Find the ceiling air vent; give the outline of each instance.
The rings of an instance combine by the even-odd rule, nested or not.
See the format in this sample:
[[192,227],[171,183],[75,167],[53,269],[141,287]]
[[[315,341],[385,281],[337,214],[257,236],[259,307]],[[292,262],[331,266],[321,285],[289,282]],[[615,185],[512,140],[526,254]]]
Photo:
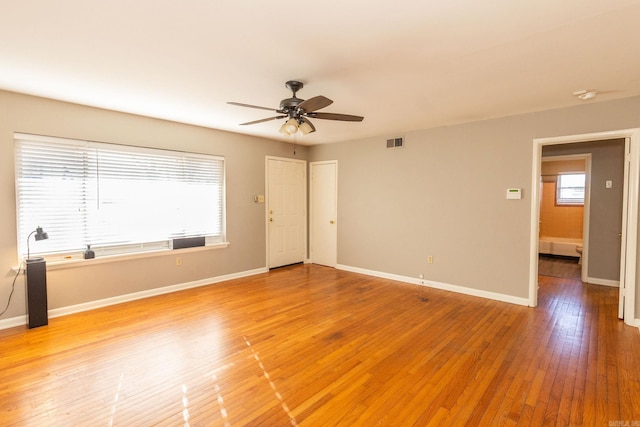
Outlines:
[[398,138],[387,139],[386,143],[386,147],[389,148],[403,148],[404,146],[404,139],[401,137],[396,137]]

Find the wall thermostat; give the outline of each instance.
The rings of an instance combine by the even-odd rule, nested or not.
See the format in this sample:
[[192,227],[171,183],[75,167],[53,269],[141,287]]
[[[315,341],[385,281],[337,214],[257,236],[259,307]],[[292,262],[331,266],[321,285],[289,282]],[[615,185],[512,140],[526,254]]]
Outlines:
[[522,189],[520,188],[508,188],[506,191],[506,198],[509,199],[522,199]]

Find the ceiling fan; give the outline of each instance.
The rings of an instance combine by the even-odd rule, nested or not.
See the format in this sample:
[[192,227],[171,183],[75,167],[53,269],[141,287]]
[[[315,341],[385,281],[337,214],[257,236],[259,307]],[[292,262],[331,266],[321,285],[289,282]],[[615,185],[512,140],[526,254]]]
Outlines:
[[279,114],[276,116],[262,119],[239,124],[242,125],[251,125],[283,118],[288,118],[280,129],[280,133],[286,136],[290,136],[294,134],[299,130],[302,134],[308,134],[316,130],[308,118],[313,118],[329,120],[348,121],[361,122],[365,117],[352,115],[323,112],[317,112],[317,110],[324,108],[333,103],[333,101],[323,96],[318,96],[305,100],[296,97],[296,92],[303,88],[304,84],[299,81],[292,80],[286,82],[285,86],[292,91],[293,96],[290,98],[283,99],[277,109],[235,102],[228,102],[228,104],[245,107],[273,111]]

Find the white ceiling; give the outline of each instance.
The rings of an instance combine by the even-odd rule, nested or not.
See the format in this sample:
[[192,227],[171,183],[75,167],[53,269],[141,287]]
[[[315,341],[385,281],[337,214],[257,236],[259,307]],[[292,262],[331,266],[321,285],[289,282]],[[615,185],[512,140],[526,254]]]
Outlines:
[[270,138],[291,141],[277,133],[283,119],[244,127],[240,123],[277,115],[268,111],[226,105],[230,101],[277,108],[280,100],[291,96],[283,83],[296,78],[306,84],[297,96],[304,99],[323,94],[335,102],[321,111],[361,115],[366,118],[360,123],[313,120],[318,132],[296,138],[299,144],[330,143],[373,136],[394,137],[412,130],[580,104],[571,93],[582,88],[601,92],[592,102],[640,95],[640,0],[446,0],[397,0],[377,3],[370,0],[325,0],[314,2],[243,0],[0,0],[0,88],[99,107]]

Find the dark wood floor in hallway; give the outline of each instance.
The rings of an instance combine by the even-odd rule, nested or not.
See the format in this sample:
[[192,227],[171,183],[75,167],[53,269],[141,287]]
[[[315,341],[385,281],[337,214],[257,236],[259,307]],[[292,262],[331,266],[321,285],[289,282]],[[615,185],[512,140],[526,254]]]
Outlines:
[[617,320],[617,288],[583,284],[575,280],[540,276],[539,307],[529,308],[316,266],[298,265],[253,276],[53,319],[48,326],[31,330],[20,328],[0,331],[0,426],[315,426],[570,425],[603,426],[640,423],[640,331]]

